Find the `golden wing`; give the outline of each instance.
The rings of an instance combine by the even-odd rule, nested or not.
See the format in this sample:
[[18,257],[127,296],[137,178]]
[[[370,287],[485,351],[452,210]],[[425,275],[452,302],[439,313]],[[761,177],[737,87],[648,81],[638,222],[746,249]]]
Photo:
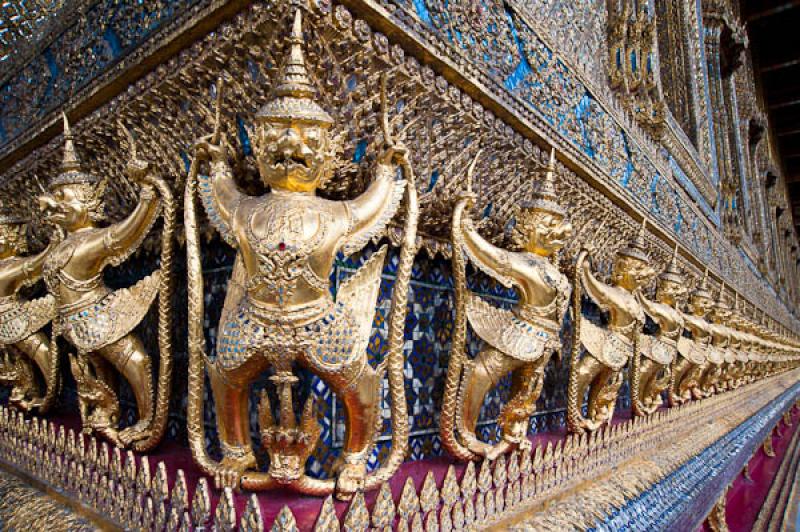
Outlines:
[[234,235],[231,229],[224,219],[219,213],[217,207],[217,203],[212,192],[211,176],[199,175],[197,190],[202,204],[209,220],[212,225],[220,234],[227,244],[238,249],[238,244]]
[[245,287],[247,280],[247,272],[240,254],[237,253],[231,277],[228,282],[223,308],[218,326],[222,327],[229,321],[231,314],[235,314],[245,294]]
[[365,351],[370,338],[377,300],[380,287],[381,275],[388,247],[384,245],[365,262],[355,273],[344,281],[337,291],[336,301],[347,307],[351,313],[358,327],[357,338],[354,347],[354,353],[360,353]]
[[0,344],[6,345],[16,343],[26,338],[43,327],[56,316],[55,296],[48,295],[31,301],[22,301],[14,305],[0,315]]
[[370,226],[354,232],[347,236],[341,249],[343,254],[348,256],[358,251],[368,244],[373,238],[378,237],[395,215],[398,209],[404,194],[406,184],[406,180],[399,180],[394,182],[394,185],[391,191],[391,197],[388,204],[378,219],[375,220]]
[[56,317],[57,313],[55,297],[49,294],[45,296],[29,301],[23,304],[23,306],[30,319],[28,326],[28,336],[39,330]]
[[62,331],[79,350],[87,352],[99,349],[118,340],[133,330],[145,317],[159,290],[161,271],[157,270],[131,287],[116,290],[97,303],[61,319]]
[[580,334],[581,343],[590,354],[604,364],[616,370],[624,366],[632,352],[632,345],[630,341],[618,334],[613,333],[604,329],[581,317]]
[[688,360],[694,364],[701,365],[706,362],[706,358],[705,349],[690,339],[682,336],[678,341],[678,352]]
[[515,359],[532,363],[543,355],[545,348],[553,333],[544,330],[520,319],[510,311],[498,308],[485,302],[478,295],[470,294],[467,303],[467,314],[470,324],[477,335],[494,348]]

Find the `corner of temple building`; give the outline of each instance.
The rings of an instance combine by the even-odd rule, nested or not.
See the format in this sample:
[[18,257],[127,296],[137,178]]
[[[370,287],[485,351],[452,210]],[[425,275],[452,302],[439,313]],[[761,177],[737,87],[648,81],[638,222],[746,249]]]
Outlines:
[[289,531],[388,530],[784,530],[796,527],[800,502],[800,259],[796,213],[800,213],[800,45],[786,38],[800,25],[800,6],[775,1],[545,0],[173,0],[4,2],[0,47],[0,528]]

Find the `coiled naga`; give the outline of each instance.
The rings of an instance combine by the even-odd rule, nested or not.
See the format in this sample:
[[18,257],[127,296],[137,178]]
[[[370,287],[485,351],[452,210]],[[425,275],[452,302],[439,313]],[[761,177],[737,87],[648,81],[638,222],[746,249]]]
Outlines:
[[640,334],[639,339],[639,349],[642,360],[634,359],[635,363],[630,371],[638,371],[638,378],[630,380],[638,389],[631,392],[631,396],[638,399],[632,402],[632,409],[635,415],[648,415],[654,413],[662,404],[661,393],[668,388],[671,381],[672,364],[677,353],[677,343],[682,333],[684,321],[683,314],[677,309],[680,298],[686,293],[685,279],[677,267],[678,246],[676,245],[672,258],[663,272],[659,275],[655,301],[648,300],[639,290],[636,294],[646,314],[651,317],[659,328],[654,335]]
[[[477,232],[466,212],[476,198],[469,188],[458,201],[454,210],[452,229],[453,264],[457,312],[440,424],[443,445],[452,455],[465,460],[481,457],[493,458],[517,448],[530,446],[526,433],[544,382],[544,369],[553,351],[560,347],[559,331],[569,304],[571,289],[569,281],[552,262],[552,257],[572,234],[572,226],[566,218],[566,211],[558,203],[554,185],[555,155],[553,150],[546,173],[531,201],[523,204],[516,212],[515,239],[523,251],[513,252],[493,246]],[[498,420],[503,430],[502,441],[494,445],[480,441],[474,433],[481,406],[487,393],[508,373],[512,374],[512,393]],[[495,308],[469,292],[466,285],[464,256],[468,257],[478,268],[507,287],[517,287],[520,303],[509,311]],[[472,361],[466,355],[466,321],[486,344]],[[467,182],[471,181],[474,162],[468,171]]]
[[[631,360],[639,355],[638,339],[645,320],[644,310],[634,293],[655,273],[651,266],[644,238],[646,223],[645,219],[638,234],[628,246],[617,253],[612,273],[612,284],[608,285],[598,280],[593,274],[587,258],[592,249],[584,249],[578,255],[576,263],[576,277],[573,295],[573,312],[576,317],[573,329],[573,347],[568,388],[567,423],[571,432],[595,431],[612,419],[618,393],[623,380],[623,368]],[[587,293],[609,317],[608,331],[581,317],[580,302],[582,286]],[[588,418],[582,415],[582,402],[588,390]],[[581,345],[587,350],[583,358],[579,357]],[[631,371],[631,377],[637,380],[639,375],[637,371]],[[639,389],[637,383],[631,389]],[[639,399],[632,396],[632,401]]]
[[[317,103],[305,62],[301,11],[295,13],[288,56],[272,99],[258,111],[251,139],[260,176],[271,191],[261,196],[247,196],[239,190],[228,162],[226,143],[220,136],[221,83],[219,87],[215,133],[198,141],[186,186],[185,200],[189,285],[189,345],[190,351],[188,419],[190,444],[194,459],[220,485],[260,490],[282,485],[304,493],[323,495],[333,492],[345,500],[358,491],[376,488],[397,470],[407,451],[408,428],[403,369],[403,335],[410,275],[416,249],[417,195],[405,147],[390,137],[384,77],[382,95],[384,146],[378,155],[374,180],[363,194],[349,201],[329,201],[316,195],[316,190],[332,175],[335,152],[331,135],[332,117]],[[382,232],[406,195],[404,235],[393,294],[387,358],[375,369],[368,362],[366,349],[372,326],[385,249],[375,254],[331,296],[329,281],[336,253],[353,254]],[[345,442],[336,478],[318,480],[305,475],[305,462],[317,443],[319,431],[310,398],[298,424],[292,404],[292,385],[298,381],[292,366],[303,366],[323,380],[344,404],[346,416]],[[195,197],[198,193],[211,223],[237,252],[219,327],[216,357],[206,357],[203,332],[203,287]],[[265,393],[259,406],[260,436],[270,458],[267,472],[258,469],[251,442],[248,406],[250,384],[271,367],[279,402],[277,423]],[[389,456],[375,472],[367,474],[367,461],[378,431],[381,381],[387,370],[391,397],[392,447]],[[217,425],[223,457],[220,463],[207,454],[203,418],[204,375],[207,370],[215,403]],[[198,177],[198,164],[210,159],[209,177]],[[405,179],[397,180],[399,166]]]
[[[64,156],[61,173],[49,181],[49,191],[38,198],[46,220],[62,229],[65,236],[47,256],[44,265],[44,278],[49,291],[55,298],[58,313],[53,322],[53,335],[64,337],[77,351],[69,360],[77,386],[79,405],[84,432],[98,432],[118,445],[144,451],[151,449],[160,441],[166,428],[172,368],[171,325],[171,271],[175,208],[170,188],[153,170],[148,162],[138,157],[133,137],[123,128],[131,152],[126,171],[129,179],[140,186],[139,201],[128,216],[119,222],[106,226],[98,225],[104,217],[103,197],[106,181],[82,170],[68,122],[64,115]],[[103,272],[106,267],[123,263],[136,251],[160,213],[162,217],[160,268],[131,287],[113,291],[104,284]],[[151,359],[140,339],[132,331],[144,318],[156,297],[158,297],[158,338],[160,357],[157,388],[154,394]],[[129,383],[135,397],[139,420],[130,427],[119,430],[119,402],[113,386],[118,372]]]
[[[3,214],[0,218],[0,351],[6,351],[6,355],[0,366],[0,381],[12,386],[9,402],[25,411],[35,410],[46,412],[56,400],[60,383],[58,357],[47,336],[40,330],[55,317],[55,299],[49,295],[30,301],[23,300],[17,293],[22,287],[31,285],[41,280],[44,261],[56,242],[54,238],[45,250],[35,255],[23,256],[28,248],[25,233],[26,221],[15,216]],[[7,356],[9,351],[14,355],[13,360]],[[38,370],[34,370],[33,363]]]
[[711,340],[710,324],[705,318],[713,305],[712,295],[708,292],[707,285],[708,272],[706,271],[701,281],[690,295],[686,313],[684,313],[684,335],[678,339],[678,355],[673,362],[671,380],[668,395],[668,402],[670,406],[682,404],[692,399],[699,399],[703,397],[703,393],[701,389],[701,378],[708,365],[708,353]]

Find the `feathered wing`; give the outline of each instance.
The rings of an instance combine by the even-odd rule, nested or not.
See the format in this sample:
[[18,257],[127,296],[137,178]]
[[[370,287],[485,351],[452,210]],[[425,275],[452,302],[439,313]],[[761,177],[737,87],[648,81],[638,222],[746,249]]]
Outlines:
[[591,355],[604,364],[614,369],[619,369],[626,363],[630,354],[632,354],[632,344],[620,335],[612,333],[596,325],[588,320],[581,318],[580,333],[580,339],[581,343]]
[[678,352],[688,360],[694,364],[703,365],[706,361],[705,349],[697,344],[697,343],[686,337],[681,337],[678,341]]
[[161,271],[157,270],[131,287],[116,290],[95,305],[62,319],[62,331],[79,350],[86,352],[95,350],[115,342],[130,332],[143,320],[159,291]]
[[237,253],[232,272],[231,277],[228,282],[227,290],[219,323],[220,328],[224,327],[230,320],[232,315],[236,313],[245,294],[245,288],[247,280],[247,272],[240,254]]
[[238,249],[238,244],[229,225],[220,214],[218,209],[216,200],[213,194],[213,190],[211,182],[211,175],[198,175],[198,182],[197,191],[204,209],[211,224],[220,234],[227,244]]
[[353,316],[358,328],[357,339],[353,353],[360,353],[365,352],[371,333],[384,263],[387,251],[387,246],[382,246],[379,251],[373,254],[355,273],[344,281],[338,290],[336,300],[347,307]]
[[0,315],[0,344],[12,344],[21,341],[42,328],[56,316],[57,310],[54,296],[48,295],[34,300],[21,302]]
[[487,303],[475,294],[469,294],[467,302],[467,314],[470,324],[477,335],[486,342],[503,353],[517,360],[531,362],[541,357],[548,343],[554,334],[532,325],[518,318],[513,312],[495,307]]
[[377,220],[368,227],[364,228],[349,235],[345,239],[342,248],[342,252],[348,256],[360,250],[374,238],[379,236],[395,215],[398,209],[404,194],[406,184],[406,180],[399,180],[394,182],[391,192],[391,196],[387,205]]

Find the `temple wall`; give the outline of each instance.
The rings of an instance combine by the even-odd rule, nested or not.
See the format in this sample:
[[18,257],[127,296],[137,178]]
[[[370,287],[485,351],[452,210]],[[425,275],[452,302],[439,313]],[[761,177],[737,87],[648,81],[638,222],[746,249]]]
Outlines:
[[[765,119],[752,78],[750,57],[727,82],[736,132],[723,160],[719,160],[712,93],[718,80],[708,68],[703,0],[685,2],[671,41],[685,48],[674,86],[652,89],[663,97],[660,123],[644,123],[628,95],[612,82],[613,58],[609,41],[611,0],[460,0],[317,0],[310,6],[305,29],[308,61],[321,103],[336,120],[334,130],[341,147],[335,175],[321,193],[331,199],[349,198],[365,189],[376,154],[380,126],[376,117],[381,72],[388,73],[394,126],[406,139],[421,195],[420,246],[412,276],[405,333],[406,385],[410,423],[409,461],[440,456],[439,417],[455,313],[448,225],[454,199],[465,183],[464,169],[480,147],[483,151],[475,171],[482,231],[496,244],[510,245],[515,205],[533,195],[534,171],[546,162],[547,145],[559,152],[556,186],[578,235],[557,258],[564,269],[573,264],[583,238],[596,243],[595,268],[607,279],[613,257],[648,218],[647,243],[655,264],[666,265],[677,242],[680,266],[696,283],[707,267],[715,295],[723,282],[739,299],[744,316],[792,334],[799,334],[797,253],[782,233],[790,227],[774,216],[775,206],[787,206],[786,195],[764,185],[768,171],[783,182],[769,138],[751,140],[749,123]],[[129,155],[118,125],[120,121],[134,132],[139,147],[181,198],[194,140],[213,131],[215,80],[224,68],[232,80],[222,101],[224,132],[237,153],[234,167],[248,193],[262,193],[249,140],[255,112],[269,97],[285,44],[290,1],[257,2],[206,0],[131,2],[77,0],[64,6],[64,16],[50,22],[40,42],[0,66],[0,204],[31,216],[30,237],[41,248],[48,230],[37,220],[35,198],[42,184],[58,171],[61,155],[60,114],[67,111],[87,170],[107,178],[106,211],[109,222],[119,220],[134,207],[138,196],[123,171]],[[383,275],[368,352],[373,365],[385,358],[391,293],[396,273],[400,225],[391,225],[359,254],[338,257],[331,280],[334,290],[383,243],[392,247]],[[167,440],[185,444],[187,378],[185,248],[180,236],[173,298],[175,366]],[[214,353],[217,327],[235,254],[205,219],[201,228],[208,353]],[[315,376],[305,372],[299,402],[310,392],[318,398],[322,436],[306,468],[312,476],[327,477],[345,438],[342,408],[328,388]],[[569,318],[561,331],[563,356],[550,360],[530,434],[564,430],[571,331]],[[155,231],[133,258],[106,275],[111,286],[128,286],[157,267],[158,235]],[[506,380],[485,399],[477,434],[489,442],[499,439],[497,418],[509,392]],[[518,295],[477,270],[469,269],[468,287],[499,307],[509,308]],[[763,411],[716,445],[727,450],[739,437],[757,440],[780,412]],[[206,425],[211,453],[219,455],[211,395],[206,385]],[[153,311],[137,329],[151,353],[156,351],[156,319]],[[388,451],[392,428],[386,422],[369,464],[372,468]],[[690,100],[676,118],[663,94],[670,89]],[[121,397],[125,424],[133,423],[136,405],[124,385]],[[582,315],[599,324],[604,323],[598,308],[586,298]],[[658,70],[672,56],[656,51],[647,67]],[[631,407],[627,383],[616,402],[621,411]],[[74,383],[67,382],[65,412],[74,407]],[[471,357],[479,351],[482,341],[471,333],[467,342]],[[384,382],[382,410],[389,412],[388,388]],[[712,472],[729,478],[729,463]],[[253,400],[266,383],[266,376],[252,390]],[[739,183],[728,196],[723,181]],[[597,221],[609,221],[597,233]]]

